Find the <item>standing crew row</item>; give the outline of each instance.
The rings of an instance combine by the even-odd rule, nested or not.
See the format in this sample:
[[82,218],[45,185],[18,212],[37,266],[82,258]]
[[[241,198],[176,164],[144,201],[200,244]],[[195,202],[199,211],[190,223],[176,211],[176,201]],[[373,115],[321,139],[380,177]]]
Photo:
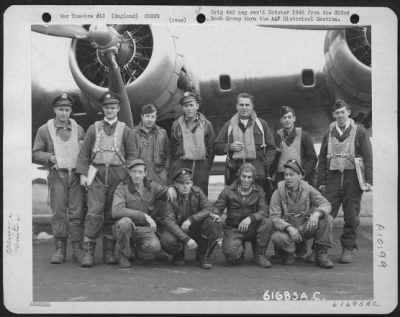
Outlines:
[[[283,193],[280,181],[285,180],[285,186],[290,190],[286,169],[289,161],[295,161],[301,170],[301,177],[313,186],[314,174],[317,158],[311,138],[305,131],[295,126],[295,111],[287,106],[282,106],[280,115],[282,127],[274,137],[266,121],[256,116],[253,96],[245,93],[238,94],[236,106],[237,113],[223,126],[216,139],[212,125],[199,111],[199,95],[186,91],[181,100],[183,115],[173,122],[169,141],[166,131],[156,124],[157,108],[150,104],[142,107],[141,123],[132,130],[117,118],[120,100],[117,94],[107,93],[101,99],[105,118],[90,126],[84,138],[84,130],[71,117],[73,99],[66,94],[59,95],[53,102],[55,118],[49,121],[38,130],[33,149],[33,161],[50,167],[49,182],[50,202],[53,214],[52,227],[56,243],[56,250],[51,259],[52,264],[65,262],[66,238],[70,232],[74,259],[89,268],[94,265],[96,239],[103,233],[103,261],[108,264],[117,264],[114,249],[118,238],[122,261],[128,266],[131,255],[129,237],[138,235],[136,223],[129,224],[124,215],[127,207],[117,208],[113,203],[116,194],[124,195],[130,199],[143,201],[142,211],[146,216],[140,217],[149,228],[159,228],[157,235],[166,236],[167,229],[174,231],[175,226],[167,220],[173,218],[174,210],[187,209],[186,203],[180,207],[177,200],[187,188],[181,188],[178,175],[183,171],[190,173],[191,186],[189,192],[202,192],[207,198],[209,173],[215,154],[226,155],[225,182],[227,186],[216,202],[216,209],[222,211],[226,206],[226,195],[234,202],[233,193],[237,191],[239,202],[252,197],[254,189],[266,194],[260,213],[268,216],[268,203],[275,187],[278,193]],[[351,263],[353,249],[357,248],[356,241],[362,191],[356,170],[365,167],[365,190],[370,190],[372,182],[372,153],[370,141],[364,129],[350,119],[350,107],[343,101],[339,100],[334,105],[333,114],[336,120],[323,140],[319,157],[318,176],[319,189],[333,206],[332,217],[336,216],[341,203],[343,203],[345,225],[342,239],[343,252],[340,263]],[[229,216],[224,226],[224,252],[233,262],[239,260],[241,243],[230,245],[237,234],[248,228],[255,234],[252,224],[262,220],[257,213],[252,216],[236,216],[232,234],[227,234],[230,223]],[[254,244],[255,259],[260,266],[270,267],[263,250],[266,237],[263,243]],[[192,247],[198,244],[188,234],[190,225],[186,220],[181,224],[185,235],[175,232]],[[306,253],[306,244],[290,229],[285,228],[301,253]],[[136,185],[132,170],[139,160],[145,164],[142,178]],[[256,185],[246,186],[246,180],[237,179],[250,169]],[[205,267],[209,266],[208,248],[202,247],[199,258]],[[154,192],[148,200],[145,192],[171,183],[170,187],[160,187],[160,193]],[[322,253],[315,240],[311,260]],[[87,191],[88,213],[84,214],[84,187]],[[180,248],[175,255],[177,263],[184,256]],[[160,259],[164,257],[159,247],[155,257]],[[165,223],[161,214],[170,214]],[[166,205],[161,199],[167,199],[171,201]],[[216,240],[213,233],[212,243]],[[157,214],[159,220],[153,219]]]

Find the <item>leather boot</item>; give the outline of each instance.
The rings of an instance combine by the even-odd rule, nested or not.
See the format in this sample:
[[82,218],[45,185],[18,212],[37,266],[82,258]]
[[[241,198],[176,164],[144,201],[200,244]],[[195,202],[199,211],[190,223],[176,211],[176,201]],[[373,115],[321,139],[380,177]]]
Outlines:
[[315,263],[316,256],[315,255],[315,251],[313,250],[312,249],[311,253],[307,254],[305,257],[305,262],[310,263]]
[[317,245],[316,250],[316,256],[315,263],[322,268],[332,269],[334,266],[333,262],[329,259],[328,254],[328,247],[320,245]]
[[353,262],[353,251],[349,249],[343,248],[342,253],[339,259],[339,263],[344,264],[348,264]]
[[81,267],[92,267],[96,264],[95,263],[94,259],[96,242],[93,241],[83,242],[84,252],[85,252],[81,262]]
[[296,252],[295,250],[296,259],[303,260],[305,260],[307,253],[307,246],[308,248],[307,240],[305,240],[299,243],[296,243]]
[[312,245],[311,252],[312,253],[307,254],[304,259],[306,263],[315,263],[316,255],[316,250],[315,252],[316,247],[315,240]]
[[168,254],[162,250],[161,251],[155,254],[155,258],[157,261],[164,262],[168,261]]
[[275,245],[274,248],[274,253],[271,257],[271,259],[276,260],[281,259],[282,255],[282,253],[280,249],[278,249]]
[[119,263],[119,267],[124,268],[131,268],[132,266],[130,261],[128,257],[124,255],[121,251],[119,254],[119,260],[118,258]]
[[182,248],[182,250],[178,253],[173,255],[173,258],[172,263],[177,266],[183,266],[185,264],[184,259],[184,248]]
[[283,252],[282,260],[282,264],[287,265],[293,265],[296,261],[296,257],[294,252]]
[[118,260],[115,258],[114,254],[115,244],[116,244],[115,240],[112,240],[107,238],[103,238],[103,261],[105,264],[112,265],[118,264]]
[[83,231],[83,225],[80,221],[76,220],[72,220],[69,224],[70,236],[72,247],[72,259],[76,262],[81,263],[84,254],[84,250],[82,249]]
[[65,262],[66,254],[66,239],[57,239],[56,237],[55,242],[56,251],[51,255],[51,260],[49,261],[53,264],[60,264],[64,262]]
[[75,262],[80,263],[81,263],[83,257],[85,253],[83,249],[82,248],[82,242],[80,241],[76,242],[72,242],[72,258]]
[[206,269],[210,269],[214,266],[213,265],[209,257],[205,256],[203,257],[201,257],[199,261],[200,265],[201,268]]
[[252,246],[254,255],[254,260],[256,264],[260,267],[265,268],[271,268],[272,266],[271,262],[268,260],[265,254],[266,248],[265,246],[261,246],[257,244],[253,243],[252,242]]

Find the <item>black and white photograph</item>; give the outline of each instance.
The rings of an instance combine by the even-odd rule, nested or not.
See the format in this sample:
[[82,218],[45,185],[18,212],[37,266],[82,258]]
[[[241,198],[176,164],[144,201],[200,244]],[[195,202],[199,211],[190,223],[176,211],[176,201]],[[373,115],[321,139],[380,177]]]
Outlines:
[[[9,186],[4,211],[4,265],[9,275],[23,278],[22,270],[27,274],[24,309],[18,311],[17,298],[10,277],[5,278],[5,291],[10,311],[84,312],[91,306],[94,312],[234,312],[239,313],[294,312],[368,313],[374,311],[390,312],[397,305],[395,293],[385,294],[382,286],[397,284],[397,247],[396,180],[389,177],[397,174],[396,87],[376,80],[396,78],[395,69],[386,63],[397,57],[385,45],[398,36],[384,30],[384,23],[398,32],[391,11],[378,8],[374,19],[366,8],[333,8],[219,7],[193,8],[170,13],[167,6],[156,10],[115,7],[95,10],[89,7],[41,10],[31,8],[22,32],[30,49],[12,56],[11,49],[20,45],[11,40],[5,55],[13,62],[22,54],[28,67],[16,65],[15,73],[5,73],[5,98],[4,169],[22,165],[25,172],[5,173],[4,184]],[[8,126],[11,132],[23,127],[18,137],[6,132]],[[7,12],[12,18],[22,7]],[[26,113],[17,119],[17,107]],[[26,76],[18,89],[15,81]]]

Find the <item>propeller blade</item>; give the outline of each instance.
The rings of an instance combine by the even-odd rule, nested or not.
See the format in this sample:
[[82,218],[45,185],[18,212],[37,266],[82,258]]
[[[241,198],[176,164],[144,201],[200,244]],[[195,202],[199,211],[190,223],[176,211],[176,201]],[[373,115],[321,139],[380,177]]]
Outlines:
[[51,25],[47,26],[43,25],[32,25],[31,30],[38,33],[60,37],[64,37],[74,39],[87,39],[90,32],[83,27],[78,25]]
[[109,90],[120,95],[121,100],[120,103],[120,110],[118,116],[119,120],[125,122],[129,128],[134,128],[132,113],[130,103],[125,85],[123,81],[121,73],[115,58],[114,52],[109,51],[106,56],[110,61],[111,65],[109,75]]

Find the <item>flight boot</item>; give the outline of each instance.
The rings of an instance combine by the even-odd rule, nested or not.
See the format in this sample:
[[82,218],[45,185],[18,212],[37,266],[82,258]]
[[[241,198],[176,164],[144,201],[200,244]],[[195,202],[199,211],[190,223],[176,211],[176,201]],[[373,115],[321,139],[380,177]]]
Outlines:
[[306,240],[299,243],[296,243],[296,252],[295,250],[296,259],[297,259],[305,261],[305,259],[307,255],[307,249],[308,245]]
[[80,241],[76,242],[72,242],[72,258],[75,262],[80,263],[82,262],[83,257],[85,253],[83,249],[82,248],[82,242]]
[[296,257],[294,252],[283,252],[282,259],[282,264],[287,265],[291,265],[295,264],[296,260]]
[[60,264],[64,262],[65,262],[66,254],[67,239],[62,239],[56,238],[55,241],[55,245],[56,249],[54,253],[51,256],[50,262],[53,264]]
[[315,263],[316,255],[316,250],[315,252],[316,247],[315,240],[312,245],[311,252],[312,253],[307,254],[305,257],[304,261],[307,263]]
[[164,251],[162,250],[160,251],[155,254],[155,258],[157,261],[164,262],[168,261],[168,254]]
[[321,245],[317,245],[316,250],[316,257],[315,261],[316,265],[320,266],[321,268],[325,268],[330,269],[334,267],[334,266],[333,262],[329,259],[328,254],[328,247],[326,246]]
[[316,256],[315,253],[314,249],[310,251],[312,252],[308,254],[305,257],[304,261],[308,263],[315,263]]
[[342,253],[339,259],[339,263],[344,264],[348,264],[353,262],[353,250],[348,249],[344,248],[343,247]]
[[199,262],[201,268],[205,269],[209,269],[213,268],[213,265],[210,259],[210,257],[204,256],[205,257],[200,257]]
[[281,250],[274,246],[274,253],[271,257],[271,259],[276,260],[281,259],[282,255],[282,254]]
[[266,248],[266,246],[261,246],[253,242],[252,245],[253,252],[254,258],[255,263],[260,267],[265,268],[271,268],[272,266],[271,262],[268,260],[265,254]]
[[94,241],[83,242],[84,248],[84,252],[85,252],[81,262],[81,267],[93,267],[95,264],[94,255],[95,257],[95,250],[96,242]]
[[70,227],[70,236],[72,247],[72,259],[76,262],[80,264],[84,255],[84,251],[82,247],[83,231],[83,227],[82,223],[75,221],[71,221],[69,225]]
[[173,255],[172,264],[173,264],[177,266],[183,266],[185,263],[184,258],[185,254],[183,246],[182,249],[179,253]]
[[119,254],[119,258],[118,260],[120,269],[121,268],[131,268],[132,266],[130,261],[128,257],[122,252],[120,252]]
[[106,238],[103,238],[103,261],[105,264],[112,265],[118,264],[118,260],[115,258],[114,253],[116,242],[117,241]]

